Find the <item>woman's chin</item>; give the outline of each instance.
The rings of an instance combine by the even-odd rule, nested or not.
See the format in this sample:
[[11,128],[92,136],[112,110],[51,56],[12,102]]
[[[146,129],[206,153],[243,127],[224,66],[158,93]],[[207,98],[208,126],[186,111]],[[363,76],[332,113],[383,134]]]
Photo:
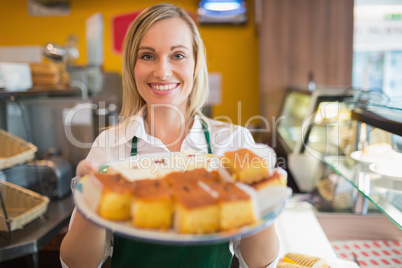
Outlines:
[[151,109],[158,108],[158,109],[162,108],[177,109],[182,110],[186,108],[186,105],[187,101],[181,102],[176,102],[178,101],[163,99],[165,100],[156,100],[151,102],[147,102],[147,106]]

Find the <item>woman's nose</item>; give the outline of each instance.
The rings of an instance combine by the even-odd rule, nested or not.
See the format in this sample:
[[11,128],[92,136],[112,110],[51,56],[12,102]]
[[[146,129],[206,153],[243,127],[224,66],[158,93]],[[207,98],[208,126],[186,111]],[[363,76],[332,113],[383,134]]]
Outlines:
[[168,60],[166,59],[160,59],[156,65],[156,67],[154,73],[155,77],[159,78],[157,79],[165,80],[169,78],[172,74],[171,66]]

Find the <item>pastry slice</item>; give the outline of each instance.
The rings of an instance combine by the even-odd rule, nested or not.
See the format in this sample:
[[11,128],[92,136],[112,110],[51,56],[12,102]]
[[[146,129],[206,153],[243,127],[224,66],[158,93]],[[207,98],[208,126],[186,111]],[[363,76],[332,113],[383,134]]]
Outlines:
[[92,180],[94,180],[101,185],[102,192],[100,200],[98,207],[98,214],[102,217],[106,219],[113,220],[126,220],[130,218],[130,214],[132,199],[133,199],[134,187],[132,183],[128,181],[119,174],[118,173],[106,174],[97,173],[90,175]]
[[277,208],[280,204],[282,200],[286,199],[288,194],[286,186],[287,181],[286,174],[283,174],[277,170],[274,170],[273,175],[263,179],[263,180],[247,185],[254,189],[256,194],[260,211],[263,214],[270,210]]
[[135,227],[146,228],[167,229],[171,227],[173,210],[173,205],[171,193],[168,185],[166,181],[159,179],[148,179],[144,180],[139,180],[135,182],[135,195],[132,207],[133,223]]
[[236,181],[251,184],[251,183],[260,181],[269,176],[268,165],[266,161],[252,152],[248,149],[241,149],[225,153],[221,160],[222,165],[227,168],[232,175],[233,179]]
[[295,253],[291,252],[285,255],[283,259],[284,262],[287,262],[311,268],[327,268],[329,267],[326,260],[322,258],[317,257],[299,253]]
[[274,186],[286,186],[287,182],[286,183],[286,179],[282,178],[278,171],[274,171],[273,175],[268,177],[263,178],[261,181],[256,182],[249,184],[252,187],[256,190],[259,191],[265,188],[271,187]]
[[163,178],[173,187],[185,184],[191,184],[198,183],[198,181],[202,181],[206,183],[211,183],[220,181],[219,175],[218,175],[217,171],[208,171],[204,168],[197,168],[199,169],[194,169],[189,171],[179,172],[173,172],[168,174]]
[[219,230],[219,212],[218,201],[211,194],[196,183],[191,183],[187,184],[179,184],[172,187],[175,205],[174,228],[177,232],[185,234],[206,234],[215,232]]
[[279,262],[277,266],[275,267],[278,268],[309,268],[306,266],[302,266],[297,264],[285,262]]
[[254,206],[255,205],[251,197],[248,193],[241,189],[234,183],[215,183],[208,185],[210,188],[218,194],[220,219],[220,229],[224,231],[231,229],[236,228],[254,223],[257,219],[256,210]]

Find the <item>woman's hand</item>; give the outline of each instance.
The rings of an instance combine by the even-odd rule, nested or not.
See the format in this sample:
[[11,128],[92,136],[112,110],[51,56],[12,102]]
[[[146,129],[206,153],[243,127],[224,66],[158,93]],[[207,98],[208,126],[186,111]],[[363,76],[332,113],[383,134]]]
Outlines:
[[96,163],[91,161],[83,160],[82,161],[81,160],[77,166],[76,172],[78,177],[81,177],[88,174],[91,171],[97,171],[99,167],[99,164]]
[[243,258],[249,267],[266,267],[274,261],[277,257],[279,253],[279,242],[274,225],[272,225],[261,231],[257,233],[247,237],[241,239],[240,246],[240,251]]

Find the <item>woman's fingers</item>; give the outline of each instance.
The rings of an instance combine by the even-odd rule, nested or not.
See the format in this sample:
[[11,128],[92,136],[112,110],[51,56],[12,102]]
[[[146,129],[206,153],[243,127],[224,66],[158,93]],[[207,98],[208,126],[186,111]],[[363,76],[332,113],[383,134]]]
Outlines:
[[80,161],[77,167],[76,174],[77,172],[77,176],[81,177],[88,173],[89,171],[89,162],[85,160],[81,161]]
[[76,170],[77,176],[81,177],[87,174],[91,171],[97,171],[99,167],[99,164],[96,163],[91,161],[84,160],[80,161],[77,167],[77,172]]

